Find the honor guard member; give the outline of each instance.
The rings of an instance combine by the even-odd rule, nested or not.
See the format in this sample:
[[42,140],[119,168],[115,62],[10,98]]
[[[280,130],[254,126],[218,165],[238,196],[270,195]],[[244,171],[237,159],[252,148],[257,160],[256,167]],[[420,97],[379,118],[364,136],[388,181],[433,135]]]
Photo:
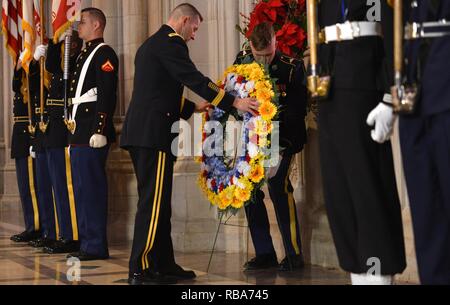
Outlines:
[[449,59],[450,49],[450,1],[438,0],[424,0],[420,1],[404,1],[403,6],[410,12],[404,16],[409,21],[405,32],[406,42],[406,73],[407,77],[406,90],[412,92],[416,99],[408,102],[408,109],[400,114],[400,135],[405,175],[411,208],[419,273],[421,283],[425,285],[450,285],[450,279],[450,163],[450,63]]
[[[306,83],[304,67],[302,62],[284,55],[276,50],[276,39],[274,29],[270,23],[260,23],[254,30],[250,38],[251,50],[241,52],[234,64],[241,64],[250,63],[255,61],[268,66],[271,77],[277,80],[277,84],[280,95],[279,103],[281,107],[280,120],[280,143],[282,154],[279,165],[273,169],[272,177],[268,181],[269,191],[275,210],[287,257],[280,263],[280,271],[286,271],[303,268],[304,264],[301,246],[300,228],[293,193],[293,188],[289,178],[294,160],[295,154],[301,152],[306,141],[306,128],[305,123],[307,96]],[[248,270],[264,269],[278,266],[278,261],[270,233],[270,225],[268,215],[264,201],[264,192],[260,191],[257,196],[257,201],[246,208],[247,218],[257,257],[247,262],[244,268]]]
[[[382,34],[392,32],[392,15],[382,15],[382,22],[390,22],[391,26],[369,20],[370,12],[372,8],[365,0],[321,0],[318,13],[319,25],[324,31],[325,44],[319,46],[319,59],[324,72],[331,74],[332,79],[329,98],[319,102],[319,138],[325,201],[329,220],[341,268],[351,274],[352,284],[391,284],[394,275],[402,273],[406,267],[401,210],[396,184],[392,151],[390,142],[380,145],[372,140],[380,138],[380,130],[391,123],[392,108],[384,103],[390,100],[383,94],[391,92],[385,77],[392,69],[387,66],[384,43]],[[373,257],[379,259],[381,271],[379,275],[368,274]],[[382,12],[385,12],[386,1],[381,1]],[[376,126],[373,132],[366,123]]]
[[83,261],[107,259],[109,255],[107,237],[108,191],[106,168],[106,163],[110,146],[116,140],[116,136],[113,121],[117,100],[117,92],[119,63],[118,58],[114,50],[104,43],[103,35],[106,25],[106,18],[103,12],[96,8],[87,8],[82,10],[81,21],[78,27],[79,37],[85,41],[85,46],[75,64],[75,71],[72,76],[69,95],[72,97],[71,118],[68,124],[71,132],[69,138],[73,183],[78,220],[80,251],[69,255],[69,257],[75,257]]
[[[68,150],[68,131],[65,124],[65,118],[64,111],[65,107],[64,94],[65,87],[63,78],[65,45],[64,42],[65,35],[62,34],[60,42],[54,43],[50,39],[46,60],[46,69],[52,74],[46,106],[46,110],[48,114],[44,136],[44,147],[48,161],[50,177],[58,219],[59,229],[59,240],[52,245],[44,248],[44,252],[51,254],[71,253],[79,250],[77,219],[75,201],[73,190],[70,157]],[[70,64],[69,66],[73,68],[76,60],[81,50],[83,42],[78,37],[77,32],[73,32],[71,45]],[[37,48],[46,48],[42,45]]]
[[[41,110],[40,87],[40,70],[39,59],[45,55],[45,49],[40,48],[35,50],[34,59],[30,64],[29,73],[32,120],[34,130],[31,135],[31,155],[35,158],[36,166],[36,185],[38,202],[40,206],[41,215],[42,235],[40,239],[30,242],[30,245],[35,248],[42,248],[53,245],[58,238],[59,232],[57,216],[55,212],[55,207],[52,187],[50,181],[47,156],[44,147],[44,134],[40,128],[41,116],[41,111],[44,111],[44,119],[47,115],[45,108]],[[44,87],[44,106],[47,95],[48,80],[48,73],[45,72],[45,81],[46,87]]]
[[26,243],[41,238],[40,216],[36,192],[35,169],[35,164],[34,160],[30,155],[29,116],[27,104],[28,93],[28,89],[25,71],[21,66],[21,60],[20,58],[14,70],[12,88],[13,86],[14,98],[13,105],[14,123],[12,136],[11,153],[11,158],[15,160],[17,181],[25,224],[25,231],[20,234],[12,236],[11,240],[15,242]]
[[[194,272],[183,270],[175,261],[171,237],[171,205],[173,170],[175,155],[171,150],[172,142],[178,136],[171,133],[172,125],[181,119],[188,119],[195,111],[202,112],[213,106],[217,106],[227,111],[233,106],[241,110],[255,113],[259,107],[255,99],[237,99],[221,90],[209,79],[199,72],[190,58],[187,42],[194,39],[200,24],[203,19],[197,8],[185,3],[179,5],[172,11],[168,23],[164,25],[139,48],[135,62],[136,69],[132,99],[123,128],[121,146],[130,152],[138,182],[139,199],[131,257],[129,283],[137,285],[148,283],[170,284],[182,279],[191,279],[196,276]],[[184,85],[211,103],[203,102],[197,105],[182,98]]]

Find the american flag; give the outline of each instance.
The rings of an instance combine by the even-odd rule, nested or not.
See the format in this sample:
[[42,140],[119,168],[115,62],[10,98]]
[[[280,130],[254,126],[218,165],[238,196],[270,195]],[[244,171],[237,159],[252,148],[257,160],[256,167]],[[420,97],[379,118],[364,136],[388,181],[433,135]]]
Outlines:
[[22,0],[2,0],[2,30],[4,37],[5,45],[13,60],[15,65],[22,50],[22,37],[23,33],[22,26]]
[[25,55],[22,64],[23,68],[28,72],[29,70],[29,66],[33,58],[33,54],[36,46],[37,45],[41,44],[40,39],[40,27],[41,29],[40,20],[40,0],[22,0],[22,17],[23,39],[23,46],[25,51]]

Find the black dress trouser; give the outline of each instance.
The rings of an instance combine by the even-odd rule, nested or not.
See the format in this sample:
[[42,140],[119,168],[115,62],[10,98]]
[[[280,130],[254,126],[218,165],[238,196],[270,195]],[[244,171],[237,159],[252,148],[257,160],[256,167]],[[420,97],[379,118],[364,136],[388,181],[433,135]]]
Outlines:
[[371,139],[371,128],[365,123],[369,114],[383,98],[383,94],[377,91],[351,90],[335,90],[329,100],[319,103],[319,119],[320,149],[325,201],[329,220],[341,268],[348,272],[359,274],[373,270],[374,263],[379,262],[379,270],[382,275],[393,275],[404,272],[406,265],[401,209],[396,184],[391,143],[380,145]]

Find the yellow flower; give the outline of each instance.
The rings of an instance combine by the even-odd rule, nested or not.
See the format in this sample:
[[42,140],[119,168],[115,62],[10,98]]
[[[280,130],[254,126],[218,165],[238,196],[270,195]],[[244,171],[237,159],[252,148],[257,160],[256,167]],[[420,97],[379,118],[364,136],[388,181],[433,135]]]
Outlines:
[[252,70],[249,76],[250,79],[255,80],[259,80],[265,77],[264,73],[262,69],[255,69],[253,70]]
[[274,92],[266,88],[265,89],[257,90],[256,92],[256,96],[257,100],[261,103],[266,103],[271,101],[271,100],[274,96]]
[[237,209],[241,209],[244,205],[245,202],[242,201],[235,197],[231,205],[233,208]]
[[244,203],[250,200],[251,195],[251,191],[250,191],[247,189],[236,188],[235,195],[237,199]]
[[222,191],[219,195],[219,200],[218,205],[219,209],[224,210],[226,209],[233,203],[234,197],[235,186],[230,186]]
[[250,179],[255,183],[258,183],[262,181],[265,175],[264,169],[265,168],[259,165],[256,165],[252,170],[250,175]]
[[261,116],[264,120],[269,121],[273,119],[277,113],[277,108],[273,103],[269,102],[266,102],[262,103],[259,109],[259,112]]

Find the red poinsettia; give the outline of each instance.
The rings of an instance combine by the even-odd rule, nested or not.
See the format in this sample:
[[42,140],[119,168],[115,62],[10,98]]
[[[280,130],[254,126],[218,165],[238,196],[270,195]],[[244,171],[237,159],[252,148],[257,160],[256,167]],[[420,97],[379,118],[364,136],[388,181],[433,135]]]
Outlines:
[[254,28],[259,24],[265,22],[269,22],[273,24],[280,21],[286,17],[287,13],[286,9],[284,8],[286,0],[270,0],[266,1],[262,1],[257,4],[254,9],[250,16],[250,21],[247,32],[246,31],[246,36],[249,37],[253,31]]
[[272,23],[277,34],[278,47],[280,51],[294,57],[300,57],[303,53],[305,47],[306,35],[306,0],[260,0],[256,4],[254,9],[249,17],[243,16],[246,20],[246,29],[240,30],[248,39],[255,28],[259,23],[267,22]]
[[290,23],[286,23],[276,34],[278,45],[278,49],[285,54],[293,57],[297,55],[302,49],[305,44],[307,37],[305,30],[296,24]]

